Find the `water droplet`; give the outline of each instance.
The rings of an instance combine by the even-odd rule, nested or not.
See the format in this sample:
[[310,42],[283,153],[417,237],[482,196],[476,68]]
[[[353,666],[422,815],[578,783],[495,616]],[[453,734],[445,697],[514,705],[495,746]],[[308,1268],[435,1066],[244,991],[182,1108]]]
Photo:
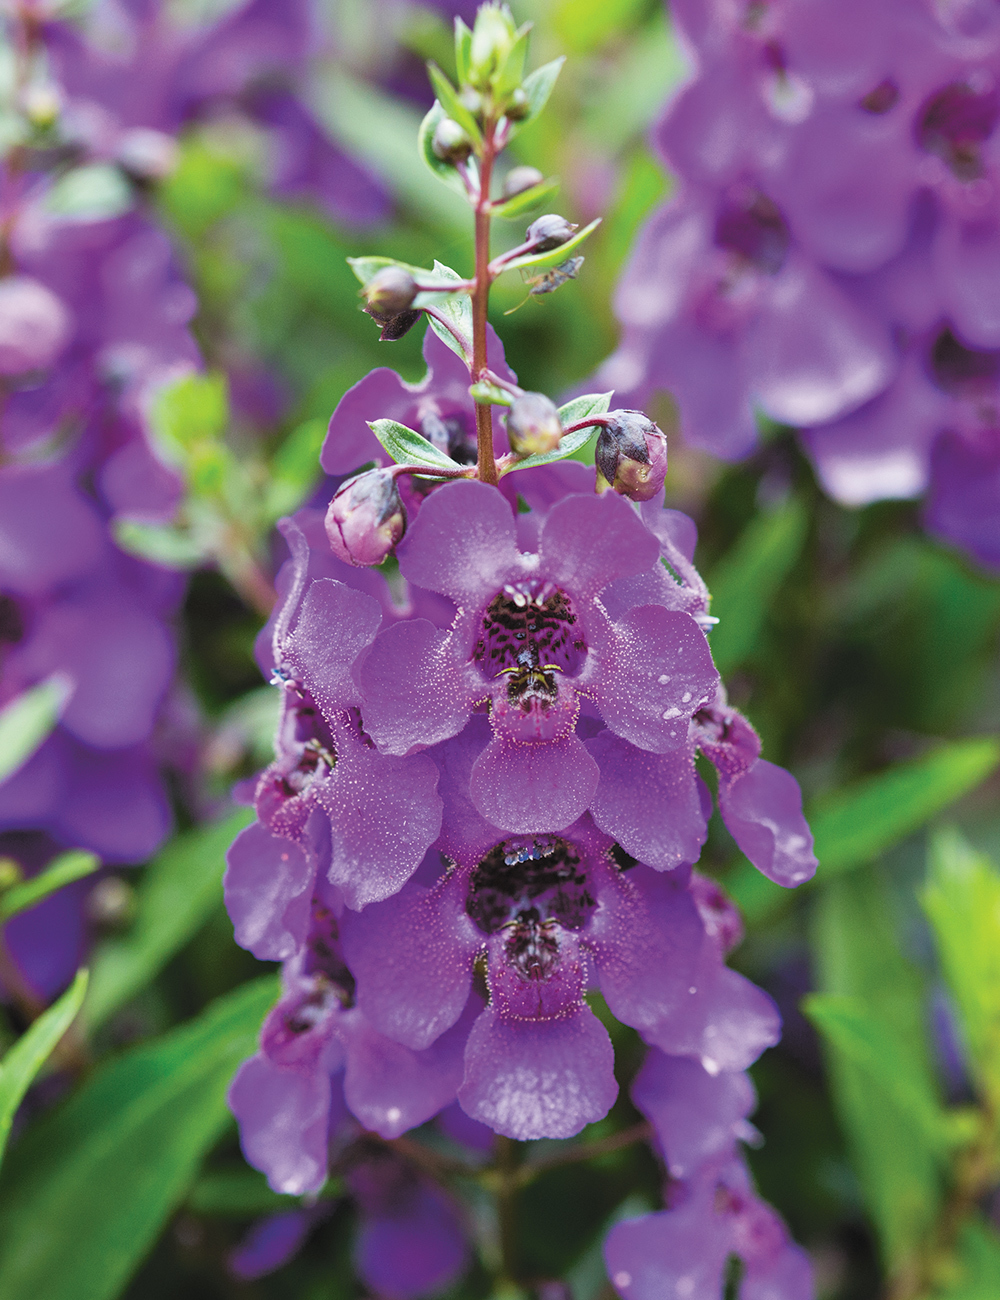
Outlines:
[[619,1271],[614,1275],[613,1280],[614,1285],[620,1289],[624,1289],[630,1286],[632,1282],[631,1274],[625,1271]]
[[672,677],[668,674],[661,674],[658,679],[659,684],[664,685],[669,683]]

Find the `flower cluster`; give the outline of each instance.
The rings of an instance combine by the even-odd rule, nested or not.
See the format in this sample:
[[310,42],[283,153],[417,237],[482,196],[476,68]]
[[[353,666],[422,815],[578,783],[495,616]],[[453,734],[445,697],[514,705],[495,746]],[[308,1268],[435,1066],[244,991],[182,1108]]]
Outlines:
[[[343,1155],[344,1115],[388,1142],[457,1104],[467,1119],[507,1139],[569,1138],[606,1115],[618,1096],[612,1040],[594,1006],[637,1031],[651,1049],[635,1098],[653,1117],[673,1174],[690,1182],[689,1210],[711,1238],[703,1266],[719,1273],[732,1248],[768,1278],[797,1261],[799,1285],[773,1294],[801,1300],[809,1273],[773,1216],[754,1199],[734,1148],[753,1098],[743,1072],[780,1034],[771,998],[724,963],[740,922],[719,889],[695,872],[714,798],[695,766],[699,753],[715,774],[717,810],[739,846],[767,877],[788,888],[809,878],[817,866],[795,779],[762,758],[755,730],[729,705],[709,650],[709,594],[693,563],[694,523],[662,505],[667,443],[641,411],[608,409],[610,395],[581,397],[563,407],[519,388],[485,319],[489,281],[527,259],[565,256],[577,228],[555,213],[535,219],[519,248],[488,262],[489,169],[531,94],[505,71],[523,40],[503,6],[484,5],[472,33],[457,23],[461,97],[432,66],[438,97],[422,132],[430,167],[457,175],[477,213],[477,278],[466,282],[438,263],[432,273],[375,258],[356,261],[369,311],[390,340],[428,315],[426,379],[414,387],[378,370],[348,392],[334,413],[320,461],[329,473],[347,476],[324,516],[307,509],[282,525],[292,555],[279,577],[280,603],[258,648],[261,663],[283,695],[274,759],[250,790],[258,818],[231,846],[224,889],[238,941],[259,957],[283,962],[283,993],[230,1091],[246,1156],[284,1193],[317,1192]],[[566,455],[596,437],[597,473]]]
[[881,1],[874,5],[763,3],[684,3],[670,11],[696,72],[669,104],[656,132],[656,146],[682,183],[679,193],[649,219],[619,288],[616,308],[625,328],[621,346],[602,371],[607,381],[640,401],[656,386],[676,394],[683,428],[691,442],[730,459],[745,455],[756,442],[756,412],[799,429],[823,485],[838,501],[855,507],[880,498],[926,496],[926,526],[990,566],[1000,566],[1000,315],[1000,221],[996,196],[1000,179],[1000,22],[990,6]]
[[[157,735],[174,677],[176,652],[172,621],[185,587],[179,574],[124,553],[115,542],[114,523],[120,517],[169,520],[184,489],[179,476],[158,457],[150,431],[150,408],[163,385],[202,366],[189,326],[197,303],[146,200],[147,190],[175,165],[179,128],[210,113],[243,111],[272,132],[281,169],[272,178],[280,193],[313,192],[340,215],[362,221],[385,210],[384,195],[328,143],[289,88],[312,47],[306,6],[250,0],[213,25],[179,28],[160,4],[94,5],[83,27],[54,16],[49,5],[29,1],[8,7],[2,20],[5,78],[10,78],[0,182],[0,708],[43,681],[54,682],[64,700],[57,726],[29,761],[0,786],[0,855],[32,874],[64,846],[85,846],[110,864],[147,859],[166,836],[172,819],[158,763]],[[11,922],[4,935],[15,965],[3,983],[24,1001],[47,1000],[74,974],[85,938],[81,884]]]

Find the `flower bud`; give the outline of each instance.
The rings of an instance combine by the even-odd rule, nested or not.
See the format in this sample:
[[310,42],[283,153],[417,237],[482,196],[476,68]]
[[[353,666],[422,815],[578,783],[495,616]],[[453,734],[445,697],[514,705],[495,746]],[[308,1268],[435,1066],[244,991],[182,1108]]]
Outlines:
[[479,7],[474,24],[470,49],[469,79],[473,86],[481,88],[488,86],[491,78],[504,64],[517,38],[517,28],[507,4],[497,3],[486,3]]
[[508,199],[520,194],[544,181],[544,174],[536,168],[529,166],[516,166],[508,173],[504,180],[501,193],[503,199]]
[[418,288],[412,276],[402,267],[390,265],[380,270],[365,286],[363,292],[367,305],[365,309],[379,321],[394,317],[410,308],[418,292]]
[[49,366],[58,356],[67,341],[72,328],[72,318],[64,303],[43,284],[32,277],[13,275],[0,279],[0,375],[9,376],[18,375]]
[[535,243],[535,252],[544,252],[556,249],[569,240],[578,227],[558,214],[545,214],[534,221],[528,228],[526,234],[526,242]]
[[512,121],[519,121],[526,117],[530,109],[530,102],[527,94],[521,87],[517,87],[511,94],[504,109],[505,116]]
[[374,469],[357,475],[345,482],[332,498],[325,517],[325,529],[332,549],[339,558],[356,566],[370,566],[380,564],[404,535],[406,528],[406,514],[392,473],[384,469]]
[[558,447],[563,431],[558,409],[552,400],[542,393],[528,392],[515,399],[507,416],[506,427],[511,448],[517,455],[528,455],[552,451]]
[[482,96],[474,87],[466,86],[459,91],[459,100],[474,118],[479,118],[483,112],[483,101]]
[[472,151],[472,141],[459,123],[450,118],[444,117],[437,125],[431,143],[432,150],[437,158],[453,163],[464,161]]
[[595,459],[600,474],[614,490],[636,501],[650,500],[662,491],[667,465],[667,444],[665,435],[643,412],[620,409],[611,413],[598,438]]

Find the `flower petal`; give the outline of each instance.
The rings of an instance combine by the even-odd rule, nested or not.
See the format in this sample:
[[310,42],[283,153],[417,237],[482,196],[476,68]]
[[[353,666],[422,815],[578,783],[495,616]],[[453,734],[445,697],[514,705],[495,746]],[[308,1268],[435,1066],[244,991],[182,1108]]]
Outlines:
[[310,896],[316,865],[298,845],[283,837],[275,836],[258,822],[240,831],[227,853],[227,867],[223,882],[226,907],[234,924],[236,942],[249,950],[260,960],[280,961],[292,956],[305,940],[309,926]]
[[518,742],[502,735],[493,738],[473,765],[470,781],[470,791],[476,809],[493,824],[508,832],[524,833],[559,831],[574,822],[587,808],[597,787],[599,769],[581,741],[573,733],[559,740],[531,744]]
[[802,812],[801,792],[797,782],[786,770],[759,758],[746,773],[730,783],[720,782],[718,798],[722,818],[739,847],[761,872],[776,883],[787,888],[795,887],[814,875],[818,864],[813,849],[813,837]]

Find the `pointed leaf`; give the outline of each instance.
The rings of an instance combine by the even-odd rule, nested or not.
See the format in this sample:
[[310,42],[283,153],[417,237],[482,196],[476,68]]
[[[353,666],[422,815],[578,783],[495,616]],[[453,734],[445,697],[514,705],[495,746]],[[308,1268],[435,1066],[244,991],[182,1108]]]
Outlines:
[[222,821],[197,828],[174,839],[151,861],[136,889],[136,919],[127,933],[107,939],[97,946],[92,963],[90,988],[83,1010],[83,1023],[89,1033],[140,991],[199,928],[222,900],[222,880],[226,850],[239,831],[253,820],[253,810],[242,808]]
[[482,145],[482,136],[479,126],[472,114],[462,103],[455,89],[445,75],[435,63],[428,61],[427,68],[436,96],[446,115],[460,125],[477,148]]
[[418,150],[422,159],[435,176],[450,188],[460,193],[463,197],[468,198],[468,193],[464,183],[455,166],[451,163],[438,158],[433,151],[432,145],[433,137],[439,123],[448,115],[437,99],[422,120],[418,135]]
[[386,419],[369,422],[369,426],[389,454],[397,463],[422,465],[432,469],[455,471],[460,468],[456,462],[435,447],[422,435],[395,421]]
[[548,178],[506,200],[494,202],[491,209],[493,216],[508,219],[513,219],[537,206],[545,196],[559,188],[559,178]]
[[0,709],[0,782],[9,777],[28,761],[53,730],[72,690],[71,682],[64,674],[56,673],[41,683],[24,691]]
[[460,17],[456,17],[454,25],[455,29],[455,51],[456,73],[459,87],[467,83],[470,67],[470,59],[472,36],[472,31]]
[[14,1043],[0,1062],[0,1161],[2,1161],[14,1116],[31,1083],[61,1039],[78,1012],[87,987],[88,973],[86,969],[81,969],[70,986],[55,1003],[33,1022],[26,1032]]
[[1000,1105],[1000,872],[988,858],[974,850],[955,828],[943,828],[934,835],[930,845],[928,882],[922,901],[933,928],[942,968],[960,1013],[972,1072],[982,1093],[991,1101],[994,1115]]
[[[453,328],[465,342],[465,347],[460,343],[455,333],[433,315],[428,317],[431,327],[446,345],[469,366],[472,360],[471,352],[473,343],[473,319],[471,299],[467,291],[446,293],[421,293],[415,301],[415,306],[424,307],[432,306]],[[462,278],[450,268],[435,260],[434,267],[435,275],[443,282],[460,282]]]
[[596,218],[571,238],[557,248],[543,253],[529,254],[516,258],[502,267],[503,271],[540,268],[558,265],[562,262],[597,229],[601,222],[601,218]]
[[565,55],[536,69],[525,78],[522,85],[528,99],[528,109],[524,116],[511,126],[511,138],[520,129],[539,115],[547,103],[565,60]]
[[277,979],[269,977],[244,985],[209,1006],[200,1016],[170,1033],[108,1060],[60,1107],[31,1126],[11,1150],[0,1186],[0,1300],[22,1300],[29,1295],[54,1300],[115,1300],[183,1198],[204,1156],[230,1121],[225,1095],[235,1067],[254,1050],[261,1020],[278,993]]
[[494,95],[498,101],[503,101],[516,89],[522,85],[531,25],[530,22],[521,28],[502,65],[495,75],[493,86]]
[[17,914],[34,906],[55,891],[76,880],[84,878],[97,870],[101,864],[97,855],[84,850],[71,850],[56,857],[44,871],[0,893],[0,923],[8,921]]

